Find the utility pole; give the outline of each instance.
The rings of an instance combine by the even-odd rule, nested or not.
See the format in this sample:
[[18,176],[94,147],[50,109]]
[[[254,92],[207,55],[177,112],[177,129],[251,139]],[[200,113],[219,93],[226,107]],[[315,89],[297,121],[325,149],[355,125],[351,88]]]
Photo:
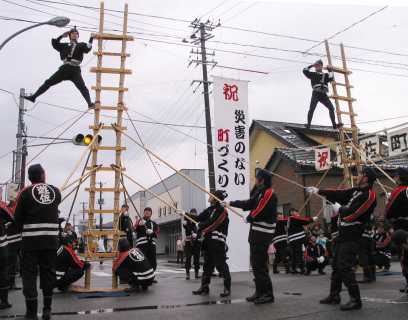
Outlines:
[[21,87],[20,92],[19,108],[18,123],[18,129],[16,137],[17,139],[17,149],[15,153],[15,161],[14,166],[16,174],[14,179],[15,183],[20,184],[20,190],[24,189],[25,184],[25,180],[22,178],[25,178],[25,167],[22,166],[22,159],[25,151],[27,150],[22,148],[23,142],[23,133],[25,130],[24,116],[25,112],[24,108],[25,100],[23,97],[25,96],[25,89]]
[[[100,208],[101,211],[102,209],[102,205],[105,204],[104,199],[103,197],[102,199],[102,192],[100,189],[100,196],[97,203],[99,204]],[[103,220],[102,213],[100,213],[100,217],[99,221],[100,225],[100,229],[102,232],[102,226]],[[100,188],[101,190],[104,183],[100,182],[99,181]]]
[[[213,82],[208,81],[207,68],[207,64],[215,65],[217,62],[207,60],[207,55],[214,55],[214,53],[207,53],[206,50],[205,42],[210,39],[215,37],[206,31],[211,31],[221,24],[214,26],[208,21],[204,24],[197,19],[190,24],[190,27],[196,29],[190,37],[192,43],[196,45],[201,44],[201,52],[199,52],[197,48],[196,52],[192,51],[191,53],[201,54],[201,60],[192,60],[190,64],[194,62],[202,64],[203,80],[194,80],[193,83],[198,82],[203,83],[204,89],[205,115],[206,124],[207,144],[208,164],[209,178],[209,182],[210,190],[215,190],[216,187],[215,180],[214,157],[213,152],[212,132],[210,108],[209,90],[208,87]],[[196,33],[200,32],[200,36],[197,40]],[[188,42],[185,38],[182,42]]]
[[84,213],[85,209],[85,204],[89,203],[87,202],[80,202],[81,205],[82,203],[83,211],[82,209],[83,217],[83,221],[85,218],[85,211]]

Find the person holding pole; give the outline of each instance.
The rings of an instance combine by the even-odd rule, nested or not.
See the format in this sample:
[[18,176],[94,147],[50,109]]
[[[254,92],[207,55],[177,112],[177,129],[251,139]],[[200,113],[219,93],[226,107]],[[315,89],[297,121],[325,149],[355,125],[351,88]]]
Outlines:
[[248,240],[250,244],[250,253],[251,263],[255,280],[255,292],[252,296],[245,299],[256,304],[261,304],[274,302],[273,288],[271,279],[269,275],[268,260],[268,256],[267,252],[269,246],[272,242],[276,224],[277,212],[277,196],[272,187],[272,175],[267,169],[260,169],[256,171],[255,180],[255,184],[257,190],[253,197],[248,200],[239,200],[220,203],[224,206],[229,205],[233,207],[241,208],[245,211],[252,210],[247,216],[242,219],[244,223],[250,223],[250,228]]
[[[186,235],[185,250],[186,259],[185,263],[186,275],[186,280],[190,280],[191,258],[192,256],[194,259],[195,278],[200,278],[199,273],[200,265],[199,261],[200,257],[201,244],[200,237],[197,233],[197,228],[194,223],[187,219],[183,219],[183,227],[185,230]],[[194,207],[190,210],[190,214],[197,217],[197,211]]]
[[306,192],[325,196],[328,202],[334,203],[333,208],[334,213],[339,211],[337,223],[339,227],[339,234],[336,240],[335,252],[333,258],[330,294],[324,299],[320,300],[320,304],[339,304],[341,300],[340,294],[343,282],[348,289],[350,297],[350,301],[339,308],[344,311],[361,309],[362,305],[359,287],[353,268],[355,264],[361,238],[364,231],[364,226],[369,220],[377,204],[375,193],[372,189],[373,185],[376,180],[376,173],[371,167],[365,167],[359,172],[355,188],[343,190],[329,189],[318,189],[314,187],[308,187]]
[[198,222],[197,229],[203,231],[203,250],[205,250],[203,271],[201,285],[199,289],[192,292],[194,294],[209,294],[209,286],[214,269],[216,267],[220,275],[224,280],[224,290],[219,296],[224,297],[231,295],[231,278],[226,255],[226,240],[228,233],[229,220],[227,210],[214,197],[214,196],[222,201],[229,195],[223,190],[212,190],[208,201],[211,205],[198,215],[197,216],[186,213],[182,210],[178,209],[177,211],[181,216],[185,215],[193,219]]

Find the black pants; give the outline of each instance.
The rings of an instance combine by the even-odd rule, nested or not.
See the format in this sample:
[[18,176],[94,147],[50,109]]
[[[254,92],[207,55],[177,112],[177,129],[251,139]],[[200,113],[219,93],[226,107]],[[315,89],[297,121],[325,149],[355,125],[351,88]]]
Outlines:
[[62,65],[51,77],[44,82],[44,83],[37,91],[34,95],[36,98],[47,91],[50,87],[55,85],[63,81],[68,80],[72,81],[77,88],[81,93],[84,98],[88,104],[92,102],[91,101],[89,91],[85,84],[81,74],[81,68],[76,66],[68,65]]
[[293,241],[295,242],[291,242],[290,244],[292,251],[291,257],[292,267],[300,266],[299,267],[299,268],[304,269],[303,255],[302,248],[302,243],[298,241]]
[[203,272],[202,276],[205,277],[205,276],[210,277],[213,273],[215,267],[218,270],[220,277],[230,277],[229,267],[226,261],[227,259],[225,250],[217,249],[215,250],[211,248],[206,248],[205,250],[204,261]]
[[268,244],[258,244],[250,243],[250,251],[251,263],[256,283],[257,282],[263,284],[271,281],[269,274],[268,259],[268,253],[267,253],[269,246]]
[[280,246],[276,247],[275,245],[275,251],[276,249],[274,264],[277,265],[281,262],[283,262],[284,265],[288,263],[287,255],[286,250],[286,245],[284,246]]
[[52,296],[56,275],[55,267],[56,249],[47,249],[49,250],[29,251],[22,251],[22,271],[23,289],[23,293],[26,299],[35,298],[38,296],[37,287],[37,282],[38,268],[40,272],[40,289],[42,289],[44,296]]
[[356,277],[353,269],[357,257],[359,245],[358,239],[353,241],[341,241],[336,242],[334,255],[333,256],[333,260],[331,280],[334,282],[343,282],[347,288],[348,287],[356,283]]
[[359,242],[358,258],[358,262],[361,267],[368,267],[374,265],[374,252],[373,239],[371,238],[366,237],[362,236]]
[[183,257],[184,251],[177,251],[177,264],[179,264],[179,260],[181,259],[181,264],[183,264]]
[[192,242],[194,243],[192,244],[191,245],[191,241],[186,241],[185,244],[185,257],[186,259],[185,264],[185,268],[187,271],[191,269],[191,258],[193,255],[194,261],[194,269],[199,271],[200,267],[199,261],[200,257],[200,250],[201,242],[197,240],[196,240]]
[[20,250],[9,250],[8,259],[8,276],[11,277],[15,277],[17,273],[16,268],[17,270],[17,261],[18,255]]
[[324,257],[324,261],[323,263],[319,263],[316,261],[306,261],[305,265],[308,271],[313,271],[317,269],[321,271],[326,267],[329,262],[329,258],[328,257]]
[[59,287],[69,286],[71,284],[77,281],[83,277],[84,275],[84,269],[78,268],[80,269],[70,269],[66,270],[64,275],[58,280],[57,281],[56,286]]
[[2,256],[4,257],[0,257],[0,289],[3,289],[8,288],[9,284],[8,271],[8,260],[7,256]]
[[153,278],[149,279],[139,280],[137,276],[133,273],[131,269],[123,268],[118,268],[114,274],[118,275],[120,280],[127,282],[134,286],[138,285],[147,286],[151,286],[153,282]]
[[143,244],[138,246],[138,247],[142,252],[145,256],[153,269],[154,270],[156,270],[157,265],[156,252],[156,245],[152,243],[146,243],[148,244]]
[[389,258],[385,255],[380,253],[375,253],[374,256],[375,265],[379,267],[389,267],[390,265],[391,259]]
[[316,108],[318,102],[321,102],[329,111],[330,117],[333,127],[337,126],[336,125],[334,109],[333,105],[326,93],[321,92],[323,93],[313,91],[311,100],[310,104],[310,108],[308,114],[308,123],[310,126],[313,116],[314,112]]

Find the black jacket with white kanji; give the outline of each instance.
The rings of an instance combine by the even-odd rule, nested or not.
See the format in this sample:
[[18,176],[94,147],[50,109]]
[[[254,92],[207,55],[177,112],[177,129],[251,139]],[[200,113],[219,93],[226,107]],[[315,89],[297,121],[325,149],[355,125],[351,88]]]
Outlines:
[[332,70],[333,69],[328,69],[329,73],[315,72],[309,70],[314,66],[312,65],[309,66],[303,69],[303,72],[306,77],[311,80],[311,85],[313,89],[313,90],[318,89],[322,90],[326,92],[329,92],[328,83],[332,81],[333,81],[334,77]]
[[118,258],[114,264],[112,270],[115,275],[116,271],[120,268],[128,269],[132,271],[135,276],[141,281],[152,281],[155,276],[153,269],[141,250],[137,248],[132,248],[127,251],[120,254]]
[[67,43],[61,43],[62,35],[57,38],[52,40],[52,47],[60,53],[60,57],[62,61],[73,61],[79,64],[83,61],[83,55],[91,51],[92,47],[93,37],[90,38],[88,43],[81,42],[77,42],[74,51],[71,56],[72,47],[74,44],[73,42]]
[[324,256],[322,257],[328,258],[328,252],[327,250],[322,244],[316,243],[316,245],[308,245],[305,250],[305,254],[304,255],[305,261],[312,262],[316,262],[318,258]]
[[384,211],[386,218],[390,220],[393,219],[393,224],[394,230],[402,229],[408,232],[408,185],[400,184],[392,193],[390,198],[386,206]]
[[59,189],[42,181],[26,187],[19,193],[14,203],[14,212],[15,224],[22,233],[22,250],[31,251],[36,251],[50,249],[58,249],[59,245],[58,236],[58,206],[61,201],[61,195]]
[[252,210],[252,211],[245,219],[251,224],[248,241],[250,243],[255,243],[268,244],[272,243],[273,236],[275,231],[277,211],[277,202],[278,200],[273,188],[261,188],[256,191],[254,196],[247,200],[230,201],[230,206],[240,208],[245,211]]
[[227,210],[217,201],[216,204],[207,208],[202,212],[196,216],[186,213],[186,215],[198,222],[197,227],[200,231],[201,230],[204,236],[204,241],[203,245],[207,247],[207,249],[214,250],[226,250],[226,241],[228,233],[229,220]]
[[377,254],[381,254],[385,255],[388,259],[391,259],[391,239],[390,235],[386,232],[382,232],[384,233],[376,233],[373,238],[376,244],[375,249],[375,253]]
[[279,219],[276,220],[276,225],[275,232],[273,240],[273,245],[277,248],[287,247],[288,238],[286,229],[287,225],[287,221],[289,217],[285,218]]
[[339,235],[337,239],[339,241],[359,240],[363,233],[366,225],[370,220],[371,215],[372,215],[377,204],[375,193],[370,187],[366,187],[362,188],[353,188],[345,190],[325,189],[319,189],[318,194],[325,196],[327,200],[333,203],[338,202],[341,206],[339,210]]
[[22,242],[21,234],[14,222],[14,215],[13,208],[9,207],[5,202],[0,201],[0,207],[1,211],[5,214],[3,219],[6,223],[9,222],[10,224],[6,227],[6,231],[8,243],[8,248],[9,252],[12,251],[18,251],[21,247],[21,240]]
[[300,245],[304,243],[306,235],[303,226],[306,225],[310,224],[314,220],[311,218],[303,218],[296,216],[289,216],[287,222],[287,230],[289,243],[292,245]]
[[[145,225],[140,225],[140,219],[137,220],[135,224],[134,229],[136,232],[137,237],[136,242],[136,247],[139,247],[145,245],[156,245],[156,241],[154,240],[158,237],[159,231],[159,227],[158,229],[157,223],[149,219],[143,218],[146,222]],[[153,233],[149,235],[146,232],[146,228],[145,226],[153,231]]]
[[68,246],[62,246],[58,249],[55,263],[56,267],[56,271],[61,275],[61,273],[65,273],[68,269],[87,269],[90,267],[90,263],[84,261],[80,261],[75,253],[73,249]]

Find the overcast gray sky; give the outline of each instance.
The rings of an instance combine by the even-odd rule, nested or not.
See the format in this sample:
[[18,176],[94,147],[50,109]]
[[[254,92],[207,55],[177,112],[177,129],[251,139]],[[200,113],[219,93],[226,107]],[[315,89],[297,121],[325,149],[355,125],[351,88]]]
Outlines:
[[[362,5],[355,1],[337,1],[338,4],[255,1],[180,1],[150,0],[146,1],[129,1],[129,15],[128,32],[135,37],[134,43],[129,41],[127,51],[132,56],[126,60],[126,67],[133,70],[133,74],[126,77],[126,86],[130,89],[125,95],[125,102],[130,109],[129,114],[137,129],[137,134],[130,121],[124,121],[129,133],[136,138],[138,133],[146,146],[177,168],[207,168],[206,145],[154,122],[163,122],[201,141],[205,141],[203,87],[191,81],[202,79],[202,67],[188,63],[198,55],[189,53],[197,47],[182,42],[183,38],[189,39],[193,30],[188,24],[196,18],[222,24],[212,32],[214,38],[207,42],[208,52],[214,52],[218,66],[209,70],[209,76],[221,76],[249,81],[249,111],[251,120],[256,119],[305,123],[311,94],[310,82],[302,75],[302,69],[321,57],[326,65],[324,39],[329,38],[332,56],[339,56],[339,44],[344,43],[348,68],[353,71],[349,81],[355,86],[351,95],[358,100],[354,105],[359,127],[366,132],[372,132],[407,122],[406,93],[408,86],[407,36],[408,22],[408,8],[395,1],[385,8],[386,1],[370,1],[371,5]],[[61,64],[58,52],[51,47],[51,40],[67,30],[49,26],[40,26],[24,33],[11,40],[1,51],[2,76],[0,80],[0,104],[3,109],[0,129],[2,139],[0,175],[2,183],[11,178],[12,158],[10,151],[16,148],[18,97],[20,87],[32,94]],[[71,138],[77,133],[89,133],[88,125],[93,124],[93,111],[72,124],[87,107],[81,95],[70,81],[51,88],[34,103],[27,102],[25,122],[30,136],[56,137],[69,127],[61,138]],[[69,27],[76,25],[80,33],[80,41],[87,41],[91,32],[98,32],[100,1],[58,0],[1,0],[1,42],[14,32],[38,22],[46,21],[56,16],[68,16],[71,20]],[[41,163],[47,171],[47,182],[60,187],[85,149],[71,144],[56,144],[46,149],[38,155],[44,147],[29,147],[28,161],[39,155],[32,163]],[[160,180],[145,152],[125,137],[122,144],[128,148],[122,158],[128,174],[148,188]],[[122,15],[112,10],[124,10],[124,0],[105,1],[105,31],[115,33],[122,28]],[[92,52],[85,56],[82,66],[82,73],[88,88],[95,84],[96,75],[89,72],[89,68],[96,66],[96,59]],[[327,109],[319,104],[313,120],[314,124],[330,124]],[[106,86],[118,86],[118,77],[104,74],[101,82]],[[118,95],[103,93],[102,105],[116,105]],[[98,181],[106,182],[106,186],[113,187],[113,173],[98,174]],[[106,166],[115,161],[112,153],[101,153],[98,161]],[[88,194],[82,190],[73,211],[80,212],[80,202],[88,202]],[[104,58],[104,66],[119,67],[118,58]],[[156,165],[163,178],[174,173],[162,164]],[[113,145],[112,132],[104,132],[103,145]],[[104,51],[119,52],[119,47],[106,41]],[[68,212],[72,201],[68,200],[60,206],[64,215]],[[109,126],[116,119],[102,116],[101,121]],[[127,186],[131,194],[140,189],[128,181]],[[107,209],[113,207],[111,195],[105,195]],[[332,65],[341,66],[341,61],[335,58]],[[49,140],[37,140],[31,144],[45,143]],[[83,163],[74,176],[79,176]]]

